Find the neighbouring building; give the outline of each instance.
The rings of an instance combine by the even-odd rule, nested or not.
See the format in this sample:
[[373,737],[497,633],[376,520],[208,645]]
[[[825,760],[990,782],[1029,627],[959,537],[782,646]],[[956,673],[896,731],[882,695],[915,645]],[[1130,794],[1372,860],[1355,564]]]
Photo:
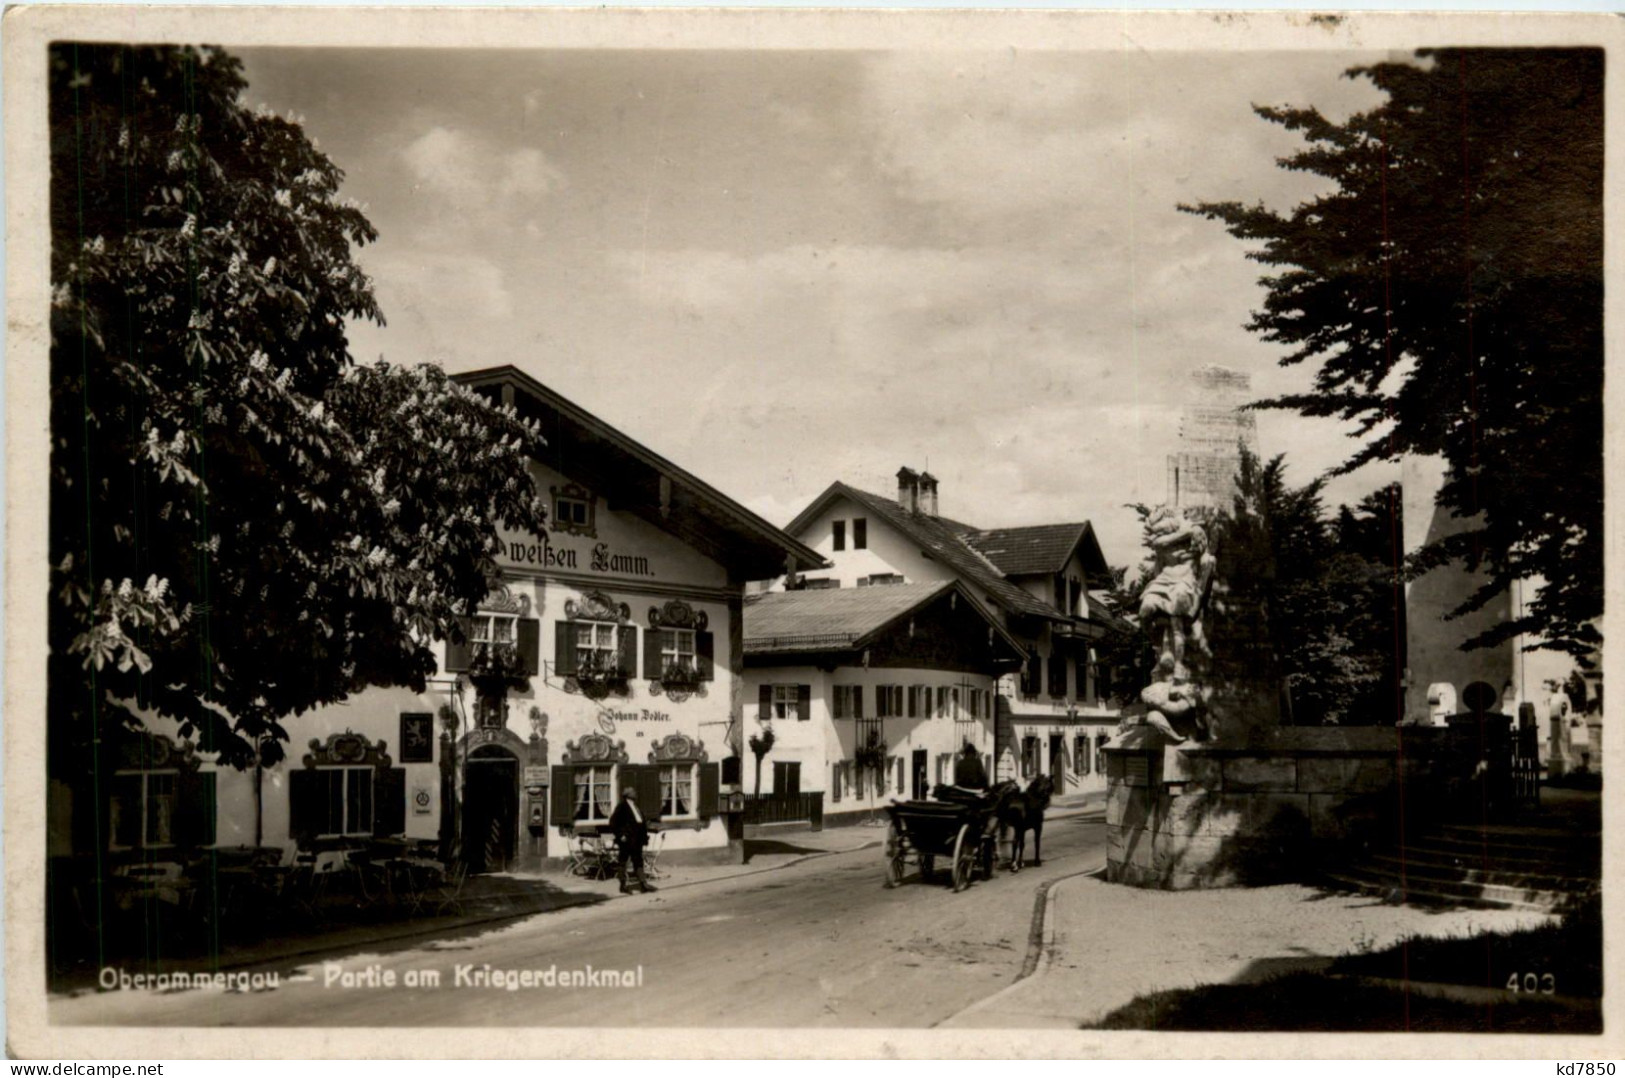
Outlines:
[[816,498],[785,529],[832,563],[832,568],[775,582],[778,590],[858,589],[954,580],[996,617],[1022,650],[1021,668],[999,676],[994,686],[994,778],[1028,780],[1046,772],[1063,793],[1104,788],[1103,750],[1121,715],[1113,689],[1112,670],[1100,662],[1095,643],[1120,625],[1091,590],[1109,585],[1110,571],[1088,522],[984,530],[939,514],[939,481],[929,473],[900,468],[896,497],[874,494],[837,481]]
[[924,798],[934,784],[954,781],[954,759],[968,744],[984,757],[989,775],[993,768],[996,680],[1021,665],[1024,650],[995,614],[957,580],[936,580],[879,587],[784,591],[748,596],[745,608],[745,679],[755,698],[756,737],[771,728],[773,743],[758,763],[746,756],[746,790],[780,802],[779,816],[839,821],[860,818],[890,797]]
[[[106,852],[132,858],[165,859],[208,846],[319,847],[394,835],[458,846],[474,871],[532,865],[563,856],[566,836],[603,826],[623,786],[636,786],[645,814],[659,821],[667,857],[717,860],[729,855],[720,762],[737,751],[744,699],[741,609],[747,580],[825,565],[817,554],[700,480],[509,365],[457,376],[461,384],[538,422],[547,445],[531,472],[551,507],[546,534],[507,534],[499,558],[504,582],[466,623],[466,641],[443,645],[441,672],[422,693],[382,687],[283,721],[292,738],[286,762],[257,773],[220,769],[179,735],[174,723],[157,718],[118,748],[109,781]],[[526,685],[477,693],[494,670]],[[53,836],[74,830],[65,820]]]
[[[1511,717],[1551,778],[1573,770],[1602,769],[1601,653],[1582,666],[1566,653],[1530,648],[1537,640],[1523,633],[1497,646],[1463,650],[1460,644],[1497,624],[1521,618],[1542,583],[1537,579],[1519,580],[1474,612],[1452,617],[1453,610],[1487,583],[1489,574],[1451,561],[1406,583],[1405,724],[1442,726],[1450,716],[1467,712],[1468,687],[1481,685],[1499,701],[1498,711]],[[1407,554],[1471,527],[1473,523],[1436,504],[1436,497],[1445,481],[1447,464],[1441,457],[1408,456],[1402,464],[1404,546]],[[1578,669],[1586,688],[1586,705],[1576,709],[1561,688]]]

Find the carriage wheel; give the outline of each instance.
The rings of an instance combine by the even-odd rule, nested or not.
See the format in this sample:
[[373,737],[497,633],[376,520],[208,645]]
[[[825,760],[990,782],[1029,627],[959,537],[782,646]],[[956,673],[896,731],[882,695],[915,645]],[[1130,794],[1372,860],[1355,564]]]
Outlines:
[[967,823],[961,827],[955,843],[952,876],[953,890],[957,893],[969,887],[975,864],[977,843],[971,832],[971,826]]
[[889,829],[884,853],[886,874],[885,879],[885,886],[889,888],[895,887],[902,882],[906,864],[906,845],[896,823]]

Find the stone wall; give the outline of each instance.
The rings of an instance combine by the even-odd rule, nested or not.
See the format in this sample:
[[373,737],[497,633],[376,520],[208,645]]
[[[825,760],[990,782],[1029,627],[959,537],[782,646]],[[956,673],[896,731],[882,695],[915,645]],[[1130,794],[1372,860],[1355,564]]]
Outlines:
[[1447,731],[1386,728],[1282,728],[1265,732],[1244,747],[1171,746],[1147,726],[1125,731],[1107,751],[1108,879],[1137,886],[1176,889],[1258,884],[1301,879],[1321,860],[1396,840],[1407,824],[1406,815],[1433,819],[1437,807],[1430,800],[1451,742]]

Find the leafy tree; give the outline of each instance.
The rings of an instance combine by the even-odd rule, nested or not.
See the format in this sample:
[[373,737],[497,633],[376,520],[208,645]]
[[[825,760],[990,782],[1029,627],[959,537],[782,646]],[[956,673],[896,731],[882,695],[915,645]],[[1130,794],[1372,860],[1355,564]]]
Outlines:
[[1315,364],[1314,391],[1263,402],[1265,406],[1354,420],[1363,443],[1341,470],[1405,454],[1443,455],[1450,469],[1438,502],[1472,526],[1416,553],[1407,571],[1416,574],[1451,560],[1487,570],[1487,582],[1454,613],[1478,609],[1517,579],[1545,581],[1526,614],[1468,640],[1467,647],[1492,645],[1526,632],[1540,635],[1544,646],[1583,656],[1601,643],[1596,624],[1602,609],[1602,313],[1603,52],[1599,49],[1422,49],[1416,63],[1390,62],[1348,71],[1386,92],[1383,105],[1335,124],[1312,108],[1256,108],[1260,117],[1300,134],[1308,144],[1279,164],[1330,181],[1330,190],[1284,213],[1236,202],[1207,202],[1181,208],[1222,222],[1270,272],[1260,280],[1268,292],[1248,328],[1290,349],[1282,364]]
[[339,700],[371,684],[421,685],[436,670],[431,645],[486,594],[497,575],[498,526],[540,530],[545,518],[525,463],[541,443],[537,429],[449,380],[437,367],[354,366],[346,348],[349,319],[383,320],[352,249],[376,238],[360,207],[337,196],[343,174],[306,136],[297,121],[244,108],[241,63],[218,49],[60,44],[50,52],[52,283],[49,706],[53,774],[74,777],[91,746],[144,712],[172,717],[224,762],[241,767],[281,759],[282,717]]

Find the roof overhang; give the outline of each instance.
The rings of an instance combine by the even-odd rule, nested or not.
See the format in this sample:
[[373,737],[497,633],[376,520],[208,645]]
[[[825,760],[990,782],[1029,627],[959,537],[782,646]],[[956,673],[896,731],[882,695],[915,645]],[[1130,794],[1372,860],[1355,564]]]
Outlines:
[[721,565],[737,580],[766,579],[792,571],[827,568],[831,562],[714,488],[563,397],[511,364],[452,375],[455,381],[500,403],[511,403],[521,417],[538,421],[547,444],[538,460],[603,495],[615,509],[631,513],[684,542]]

